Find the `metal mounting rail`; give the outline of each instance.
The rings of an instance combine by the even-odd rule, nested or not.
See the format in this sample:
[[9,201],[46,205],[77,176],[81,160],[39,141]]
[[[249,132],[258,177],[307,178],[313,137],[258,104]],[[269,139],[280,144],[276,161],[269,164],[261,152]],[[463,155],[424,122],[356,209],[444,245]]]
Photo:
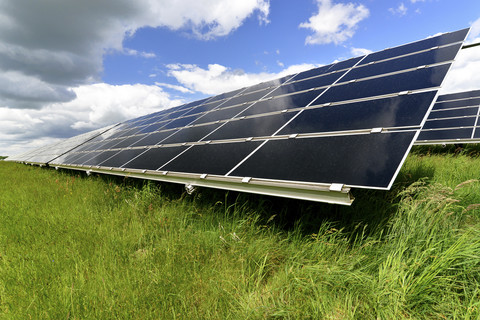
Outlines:
[[464,45],[460,48],[462,49],[466,49],[478,46],[480,46],[480,42],[478,43]]

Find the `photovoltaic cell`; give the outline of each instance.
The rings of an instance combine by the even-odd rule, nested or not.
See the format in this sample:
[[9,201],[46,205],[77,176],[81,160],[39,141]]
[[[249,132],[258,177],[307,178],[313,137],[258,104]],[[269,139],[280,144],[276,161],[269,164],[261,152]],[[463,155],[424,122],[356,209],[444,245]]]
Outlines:
[[387,188],[403,157],[415,134],[414,132],[399,133],[354,135],[313,138],[274,140],[269,141],[235,170],[231,174],[231,176],[250,176],[268,179],[311,182],[324,181],[360,186]]
[[260,142],[253,142],[228,143],[222,144],[215,144],[197,145],[192,147],[175,159],[161,168],[161,170],[205,174],[224,175],[251,152],[259,146]]
[[232,106],[240,104],[245,103],[253,102],[263,97],[269,93],[272,89],[269,88],[261,90],[243,94],[232,98],[222,104],[222,107]]
[[269,136],[274,134],[283,125],[294,116],[294,113],[283,113],[260,117],[256,117],[239,120],[230,121],[211,134],[206,137],[207,140],[212,140],[233,139],[254,137]]
[[[442,101],[438,101],[436,102],[433,110],[449,109],[468,106],[475,106],[480,105],[480,95],[479,97],[475,97],[462,99],[461,98],[454,100]],[[438,97],[441,98],[442,96]]]
[[458,92],[456,93],[444,94],[438,97],[437,102],[437,103],[445,101],[460,100],[465,100],[469,98],[476,98],[480,97],[480,90],[471,90],[473,91]]
[[139,155],[145,151],[142,149],[131,149],[129,150],[123,150],[113,155],[108,159],[101,163],[102,166],[109,167],[121,167],[121,166]]
[[435,96],[435,91],[415,94],[398,96],[387,98],[337,105],[328,106],[317,108],[307,109],[300,114],[279,132],[279,135],[299,133],[307,133],[350,130],[355,130],[382,127],[398,127],[416,125],[420,125],[431,102]]
[[194,125],[211,122],[223,120],[227,120],[232,118],[239,113],[248,107],[245,105],[241,105],[239,106],[238,106],[223,108],[206,113],[206,114],[192,123]]
[[307,90],[307,89],[323,87],[331,84],[340,78],[344,73],[342,72],[337,72],[330,74],[326,75],[299,81],[297,82],[291,83],[281,86],[268,95],[267,97],[271,97],[281,95]]
[[183,127],[190,124],[191,123],[200,117],[202,116],[200,115],[194,115],[192,116],[188,116],[180,118],[178,118],[168,123],[161,128],[162,129],[170,129]]
[[166,122],[160,122],[156,123],[142,127],[134,134],[151,133],[157,131],[164,126],[165,126]]
[[465,29],[454,32],[444,34],[434,37],[428,38],[424,40],[418,41],[408,44],[388,49],[373,53],[367,56],[366,59],[362,60],[361,64],[366,64],[375,61],[387,59],[397,56],[403,55],[424,50],[430,49],[434,47],[446,45],[452,43],[463,42],[467,34],[469,29]]
[[200,140],[211,132],[218,128],[222,124],[211,124],[209,125],[202,125],[193,127],[183,128],[178,131],[169,137],[162,141],[162,144],[170,144],[188,142],[196,142]]
[[439,119],[426,122],[423,128],[425,129],[438,128],[452,128],[459,127],[474,126],[476,119],[476,117],[463,117],[461,118]]
[[380,62],[373,64],[359,66],[359,67],[352,70],[341,80],[343,81],[347,81],[369,77],[409,69],[415,68],[419,66],[423,66],[430,65],[449,60],[453,60],[461,46],[460,44],[450,46],[411,55],[395,59]]
[[340,61],[333,64],[331,66],[328,70],[328,72],[330,72],[342,70],[350,68],[354,66],[361,61],[364,57],[365,56],[359,56],[361,57],[357,57],[349,59],[344,61]]
[[131,147],[153,146],[163,142],[163,140],[170,136],[178,131],[179,130],[171,130],[167,131],[164,131],[152,133],[153,134],[146,135],[141,139],[131,145]]
[[127,162],[120,167],[124,168],[142,169],[151,170],[156,170],[172,159],[179,154],[186,150],[189,147],[183,146],[178,146],[174,147],[169,147],[153,148],[141,154],[137,157]]
[[329,72],[329,69],[333,66],[331,65],[325,65],[327,66],[323,66],[309,70],[302,72],[301,72],[294,77],[289,82],[303,79],[321,75]]
[[464,107],[452,109],[442,110],[436,110],[431,113],[429,117],[430,120],[456,117],[471,116],[476,116],[478,113],[478,106],[473,106],[475,107]]
[[238,115],[238,117],[255,115],[289,109],[305,107],[309,104],[322,93],[326,89],[319,89],[306,92],[299,93],[295,93],[290,95],[281,96],[270,99],[265,100],[261,100],[257,102],[247,109]]
[[324,93],[316,102],[323,103],[350,100],[374,96],[390,94],[397,92],[427,88],[440,86],[449,68],[449,65],[441,65],[434,67],[426,68],[377,78],[334,86]]
[[435,141],[441,141],[455,139],[463,139],[467,140],[471,138],[472,134],[473,128],[460,128],[462,129],[439,130],[422,130],[417,140],[420,141],[424,140]]
[[106,160],[118,153],[118,151],[98,151],[90,154],[90,155],[91,156],[86,159],[82,159],[82,165],[91,166],[98,166],[100,165]]

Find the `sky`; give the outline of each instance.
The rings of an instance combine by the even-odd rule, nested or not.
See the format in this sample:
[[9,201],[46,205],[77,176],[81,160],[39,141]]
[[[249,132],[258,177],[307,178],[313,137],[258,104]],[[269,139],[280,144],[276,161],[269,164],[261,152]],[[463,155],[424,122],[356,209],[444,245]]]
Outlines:
[[[131,0],[0,0],[0,155],[14,155],[92,130],[191,101],[353,57],[426,38],[441,33],[472,27],[467,43],[480,42],[480,0],[360,0],[356,1],[324,0]],[[445,93],[480,89],[480,47],[461,51],[441,90]]]

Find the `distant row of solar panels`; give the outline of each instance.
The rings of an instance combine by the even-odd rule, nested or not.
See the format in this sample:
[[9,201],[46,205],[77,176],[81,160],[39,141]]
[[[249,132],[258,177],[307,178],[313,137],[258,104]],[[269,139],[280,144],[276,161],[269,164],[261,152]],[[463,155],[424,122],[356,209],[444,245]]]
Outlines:
[[480,108],[480,90],[469,91],[449,94],[439,96],[415,144],[422,145],[441,144],[480,143],[480,124],[479,120]]
[[468,32],[464,29],[325,66],[187,104],[134,119],[54,148],[45,148],[8,160],[82,170],[181,183],[191,186],[202,186],[334,203],[351,204],[350,188],[389,189],[424,123],[444,79]]

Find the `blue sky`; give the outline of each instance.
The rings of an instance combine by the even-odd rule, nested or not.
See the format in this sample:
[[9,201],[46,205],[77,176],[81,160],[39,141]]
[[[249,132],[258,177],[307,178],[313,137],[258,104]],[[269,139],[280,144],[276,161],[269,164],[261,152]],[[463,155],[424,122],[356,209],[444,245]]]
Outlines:
[[[10,155],[104,126],[182,103],[340,60],[471,26],[470,42],[480,42],[480,1],[418,0],[391,1],[377,0],[344,1],[334,0],[287,1],[283,0],[139,0],[134,2],[123,0],[45,0],[32,2],[27,0],[6,0],[0,3],[0,155]],[[444,92],[480,89],[480,48],[462,51],[444,86]]]

